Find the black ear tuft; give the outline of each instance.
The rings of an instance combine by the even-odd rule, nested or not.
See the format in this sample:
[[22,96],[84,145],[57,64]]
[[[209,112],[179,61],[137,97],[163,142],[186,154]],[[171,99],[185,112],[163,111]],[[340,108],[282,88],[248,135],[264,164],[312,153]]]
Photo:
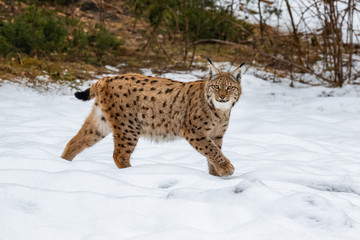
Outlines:
[[209,60],[211,59],[207,57],[207,61],[211,64],[213,64],[211,60]]
[[90,88],[86,89],[85,91],[81,92],[77,92],[74,94],[76,98],[80,99],[81,100],[86,101],[90,99]]

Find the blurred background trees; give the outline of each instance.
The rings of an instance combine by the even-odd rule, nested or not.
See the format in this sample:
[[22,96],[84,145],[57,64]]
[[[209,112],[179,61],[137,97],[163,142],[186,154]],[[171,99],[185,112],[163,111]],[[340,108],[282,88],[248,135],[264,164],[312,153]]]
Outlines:
[[[0,71],[10,71],[18,65],[24,66],[24,60],[36,62],[40,69],[57,62],[70,63],[82,63],[98,67],[108,64],[115,65],[125,63],[127,67],[153,67],[159,70],[180,69],[191,69],[210,55],[217,61],[246,62],[266,71],[261,77],[276,81],[285,75],[295,81],[341,87],[346,83],[359,84],[359,29],[359,0],[177,0],[16,0],[0,0],[0,53],[3,64]],[[62,74],[49,74],[54,77],[63,78]],[[49,63],[42,64],[43,59]],[[77,75],[69,80],[80,77]]]

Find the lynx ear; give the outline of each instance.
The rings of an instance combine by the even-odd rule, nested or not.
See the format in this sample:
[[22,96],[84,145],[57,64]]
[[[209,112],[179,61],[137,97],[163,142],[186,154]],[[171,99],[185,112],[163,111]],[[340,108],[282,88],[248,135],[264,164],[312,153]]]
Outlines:
[[207,59],[209,63],[208,79],[211,80],[217,75],[219,74],[219,70],[213,65],[212,61],[208,58]]
[[235,79],[236,80],[240,82],[241,82],[241,68],[245,63],[245,62],[241,64],[239,65],[241,66],[239,66],[230,73]]

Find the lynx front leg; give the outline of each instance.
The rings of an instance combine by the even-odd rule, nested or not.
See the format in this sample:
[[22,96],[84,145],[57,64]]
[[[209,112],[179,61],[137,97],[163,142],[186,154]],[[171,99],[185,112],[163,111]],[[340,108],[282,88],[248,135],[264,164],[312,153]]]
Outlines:
[[122,168],[131,167],[130,161],[130,157],[135,148],[138,141],[138,136],[134,134],[129,134],[129,132],[133,130],[129,130],[121,131],[115,131],[114,134],[114,151],[113,156],[115,163],[116,164],[118,168]]
[[[221,151],[223,139],[223,137],[219,135],[220,136],[211,137],[211,138],[215,144]],[[219,176],[219,174],[215,169],[215,168],[212,164],[208,158],[208,162],[209,174],[216,176]]]
[[226,176],[232,175],[234,168],[232,164],[230,162],[222,153],[220,149],[215,143],[214,141],[207,137],[194,134],[187,132],[185,135],[186,140],[199,152],[203,155],[207,157],[209,162],[214,168],[215,171],[210,172],[211,174],[214,173],[213,175]]
[[79,131],[69,142],[66,146],[62,155],[60,156],[63,158],[70,161],[78,154],[86,148],[92,146],[98,142],[110,133],[111,129],[101,111],[98,107],[94,106],[90,114]]
[[214,176],[220,176],[218,172],[217,172],[215,168],[212,164],[208,158],[207,162],[208,160],[208,164],[209,174],[210,174]]

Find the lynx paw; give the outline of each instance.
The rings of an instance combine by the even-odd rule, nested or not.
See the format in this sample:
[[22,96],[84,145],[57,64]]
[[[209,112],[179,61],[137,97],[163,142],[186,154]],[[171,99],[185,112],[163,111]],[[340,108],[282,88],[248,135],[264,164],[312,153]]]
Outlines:
[[223,177],[225,176],[229,176],[233,174],[234,170],[234,166],[229,162],[224,162],[226,163],[221,164],[216,167],[216,170],[219,175],[219,176]]

